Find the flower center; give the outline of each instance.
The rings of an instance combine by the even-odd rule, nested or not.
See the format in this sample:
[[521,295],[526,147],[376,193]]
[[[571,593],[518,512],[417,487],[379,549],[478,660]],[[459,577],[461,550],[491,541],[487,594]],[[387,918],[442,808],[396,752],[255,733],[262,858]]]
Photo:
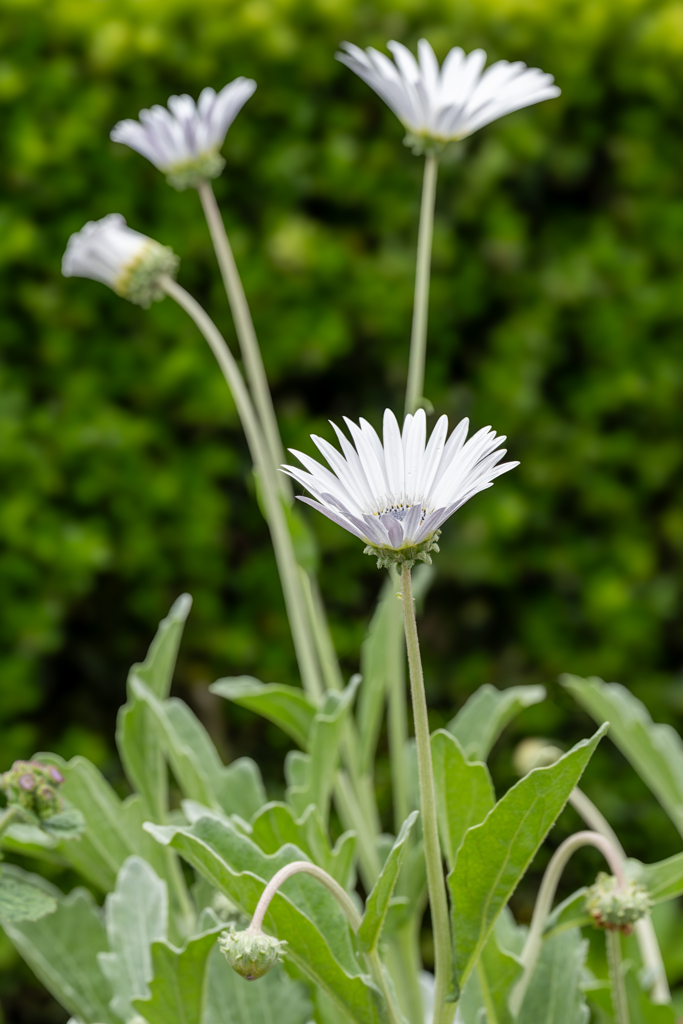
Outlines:
[[[397,503],[379,509],[372,514],[378,516],[385,514],[389,514],[395,519],[399,521],[403,521],[410,510],[414,505],[402,503]],[[426,509],[422,506],[420,521],[421,524],[426,517],[427,513]]]

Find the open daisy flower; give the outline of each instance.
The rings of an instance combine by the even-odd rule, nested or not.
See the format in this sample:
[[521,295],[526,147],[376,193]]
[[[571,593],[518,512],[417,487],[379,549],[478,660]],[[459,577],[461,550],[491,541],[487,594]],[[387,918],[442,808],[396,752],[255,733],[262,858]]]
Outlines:
[[437,541],[442,524],[473,495],[491,486],[496,477],[518,465],[516,461],[500,464],[506,451],[499,446],[505,441],[489,427],[483,428],[466,441],[470,421],[463,418],[447,440],[448,420],[445,415],[438,420],[427,443],[426,416],[423,410],[406,416],[402,433],[394,414],[386,409],[383,423],[383,443],[371,425],[362,418],[358,424],[344,418],[353,442],[332,422],[343,453],[321,438],[312,434],[312,440],[326,460],[330,469],[303,453],[290,449],[305,469],[284,465],[281,469],[305,487],[314,497],[298,497],[365,542],[365,553],[377,555],[378,566],[419,561],[431,562],[429,551],[438,551]]
[[362,78],[389,106],[408,131],[406,142],[417,152],[467,137],[480,128],[508,113],[560,95],[560,89],[555,85],[553,76],[519,62],[497,61],[484,71],[486,52],[478,49],[466,54],[459,46],[450,50],[440,68],[432,47],[426,39],[418,41],[418,61],[403,44],[390,40],[387,45],[394,58],[394,63],[384,54],[371,47],[364,50],[347,42],[340,44],[343,52],[338,52],[335,57]]
[[255,91],[257,85],[253,80],[240,77],[227,85],[217,94],[213,88],[204,88],[197,103],[188,95],[171,96],[168,101],[168,108],[158,105],[139,111],[139,121],[129,119],[118,122],[110,134],[112,140],[126,145],[140,153],[167,175],[168,182],[180,190],[197,186],[200,181],[219,176],[226,162],[219,152],[231,124],[242,107]]
[[89,222],[78,232],[70,236],[62,262],[62,274],[66,277],[83,277],[102,282],[123,297],[147,309],[153,301],[161,300],[165,294],[159,283],[159,279],[163,274],[175,277],[180,261],[170,248],[127,226],[125,219],[121,214],[110,214],[97,221]]

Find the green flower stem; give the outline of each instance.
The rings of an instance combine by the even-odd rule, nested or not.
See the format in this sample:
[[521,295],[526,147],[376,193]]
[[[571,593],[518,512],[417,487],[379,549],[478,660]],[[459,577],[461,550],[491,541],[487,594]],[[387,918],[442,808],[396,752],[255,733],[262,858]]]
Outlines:
[[438,831],[435,792],[426,699],[411,584],[411,570],[404,561],[401,576],[404,622],[408,658],[417,751],[419,787],[428,891],[432,920],[435,960],[435,987],[434,1024],[450,1024],[455,1008],[446,1002],[451,974],[451,944],[447,898]]
[[[339,883],[320,867],[308,861],[295,861],[280,869],[269,881],[260,898],[247,931],[252,932],[262,932],[263,921],[270,902],[281,885],[297,873],[304,873],[313,877],[324,885],[337,901],[355,934],[362,924],[362,918],[352,899]],[[379,957],[375,950],[365,955],[374,980],[382,992],[386,1001],[390,1024],[402,1024],[401,1018]]]
[[4,834],[9,827],[17,820],[21,819],[21,810],[17,806],[11,805],[6,807],[0,817],[0,837]]
[[621,952],[621,938],[619,930],[606,930],[605,935],[607,957],[611,986],[613,1007],[615,1014],[615,1024],[630,1024],[630,1018],[626,993]]
[[[389,681],[388,700],[388,733],[392,786],[395,830],[397,834],[410,811],[409,803],[406,753],[408,737],[407,707],[405,681],[405,650],[400,607],[397,599],[395,611],[391,616],[388,642],[386,652],[387,677]],[[397,589],[400,585],[396,572],[391,570],[392,585]]]
[[[635,922],[634,929],[646,976],[653,979],[650,995],[651,1001],[657,1005],[667,1005],[671,1003],[671,994],[659,944],[650,915]],[[627,859],[626,854],[617,836],[604,816],[583,791],[576,787],[569,798],[569,802],[589,827],[607,838],[614,846],[623,861]]]
[[[271,463],[277,468],[286,460],[266,374],[248,303],[223,221],[210,180],[204,179],[198,186],[198,191],[211,236],[218,263],[231,309],[243,359],[248,383],[267,445]],[[294,500],[289,478],[284,474],[278,474],[278,488],[289,504]]]
[[573,853],[583,846],[592,845],[602,852],[612,872],[621,887],[626,885],[623,863],[618,851],[608,839],[594,831],[581,831],[569,837],[557,848],[546,869],[537,897],[527,938],[521,957],[524,970],[510,997],[510,1008],[514,1018],[518,1015],[541,950],[543,934],[548,916],[551,910],[557,887],[564,869]]
[[159,281],[164,290],[193,320],[207,341],[222,371],[233,397],[262,487],[264,502],[282,586],[304,690],[315,700],[319,699],[323,691],[314,644],[308,626],[308,617],[297,564],[280,492],[277,488],[268,449],[247,389],[236,362],[222,336],[206,312],[187,291],[169,277],[164,274]]
[[439,156],[433,153],[428,153],[425,158],[425,164],[418,236],[413,315],[407,388],[405,403],[405,413],[414,413],[420,406],[424,390],[429,294],[434,213]]

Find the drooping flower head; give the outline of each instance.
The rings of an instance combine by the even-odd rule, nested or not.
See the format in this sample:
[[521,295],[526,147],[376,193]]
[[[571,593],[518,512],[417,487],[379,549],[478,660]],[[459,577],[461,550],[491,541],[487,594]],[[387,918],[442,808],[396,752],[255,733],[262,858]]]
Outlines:
[[123,216],[119,214],[109,214],[100,220],[88,222],[81,230],[70,237],[62,261],[62,274],[66,277],[75,276],[89,278],[104,283],[120,295],[145,308],[164,297],[164,292],[158,281],[163,274],[175,277],[180,261],[170,248],[128,227]]
[[128,119],[118,122],[110,133],[111,140],[125,144],[140,153],[167,175],[168,182],[180,190],[197,186],[202,180],[219,176],[226,162],[219,152],[229,128],[237,114],[256,89],[256,82],[240,76],[217,93],[211,88],[204,88],[197,103],[188,95],[170,96],[167,108],[160,105],[139,111],[139,121]]
[[440,68],[432,47],[426,39],[418,41],[418,61],[403,44],[390,40],[387,45],[394,58],[394,63],[384,54],[371,47],[364,50],[347,42],[340,44],[344,52],[338,52],[335,57],[362,78],[389,106],[407,130],[406,142],[417,153],[430,148],[439,148],[449,141],[462,139],[505,114],[560,95],[560,89],[555,85],[553,76],[519,62],[497,61],[484,71],[487,53],[479,48],[466,55],[459,46],[451,49]]
[[332,423],[343,453],[321,438],[312,434],[312,440],[326,460],[330,469],[303,453],[290,449],[305,469],[283,465],[283,470],[306,488],[314,498],[298,497],[365,542],[365,553],[377,555],[378,566],[405,562],[430,561],[429,551],[438,551],[437,541],[442,524],[473,495],[489,487],[497,476],[517,466],[517,462],[500,463],[506,451],[499,447],[505,439],[486,426],[466,441],[469,421],[463,418],[447,440],[448,422],[446,415],[439,418],[427,443],[425,412],[421,410],[406,416],[402,432],[392,411],[385,410],[383,426],[383,442],[369,423],[362,418],[358,424],[344,418],[354,444]]

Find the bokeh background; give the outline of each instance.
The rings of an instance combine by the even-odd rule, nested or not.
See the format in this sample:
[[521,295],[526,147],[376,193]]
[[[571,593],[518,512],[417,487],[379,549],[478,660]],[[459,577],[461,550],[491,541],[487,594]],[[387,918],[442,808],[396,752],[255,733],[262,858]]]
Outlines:
[[[227,755],[253,754],[277,792],[287,739],[250,716],[215,704],[206,687],[217,676],[247,673],[267,681],[297,682],[278,580],[233,403],[201,337],[169,300],[143,312],[92,281],[60,278],[60,261],[67,237],[87,220],[115,211],[182,255],[180,281],[208,305],[231,344],[235,337],[195,192],[175,193],[150,163],[107,138],[113,123],[170,96],[250,75],[259,87],[227,135],[225,172],[216,187],[253,311],[286,445],[310,450],[309,432],[332,436],[326,418],[363,415],[379,426],[383,407],[403,408],[422,164],[402,145],[402,127],[372,92],[332,58],[342,38],[367,46],[428,37],[440,58],[456,43],[555,73],[563,97],[507,117],[448,150],[442,162],[437,203],[426,393],[438,411],[504,432],[521,467],[466,506],[448,526],[421,624],[434,725],[442,724],[480,684],[544,683],[550,700],[524,713],[493,753],[494,775],[501,788],[512,782],[511,749],[528,732],[572,742],[591,726],[556,684],[560,671],[597,675],[627,684],[662,722],[683,723],[681,604],[683,544],[683,3],[666,0],[88,0],[3,0],[0,12],[0,291],[0,766],[45,747],[92,758],[116,785],[123,785],[113,746],[114,723],[129,664],[141,658],[159,620],[183,590],[195,596],[175,683]],[[357,670],[359,646],[382,579],[353,537],[311,514],[322,588],[346,673]],[[632,853],[649,861],[676,852],[681,842],[656,803],[611,745],[604,743],[585,783]],[[1,941],[0,1003],[10,1024],[64,1020]],[[533,893],[534,875],[516,898],[522,918]],[[667,954],[672,974],[683,974],[674,942]],[[556,839],[576,823],[566,811]]]

